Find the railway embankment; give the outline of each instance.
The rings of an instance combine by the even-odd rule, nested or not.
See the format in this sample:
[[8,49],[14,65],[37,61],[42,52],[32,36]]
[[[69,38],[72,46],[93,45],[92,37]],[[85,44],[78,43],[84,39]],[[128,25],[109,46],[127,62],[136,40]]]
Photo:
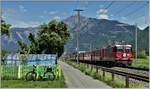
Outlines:
[[[148,88],[149,86],[149,77],[145,75],[145,73],[142,74],[142,75],[138,73],[132,71],[132,73],[130,72],[128,71],[130,70],[125,70],[127,71],[129,72],[124,72],[126,71],[124,70],[125,71],[121,70],[120,69],[120,73],[119,70],[117,69],[113,69],[115,71],[111,71],[112,69],[110,68],[99,68],[89,64],[83,63],[78,63],[71,61],[67,61],[65,62],[72,66],[78,69],[87,75],[88,75],[94,78],[95,79],[102,81],[106,83],[114,88]],[[125,76],[126,74],[130,76]],[[116,73],[118,71],[119,73]]]

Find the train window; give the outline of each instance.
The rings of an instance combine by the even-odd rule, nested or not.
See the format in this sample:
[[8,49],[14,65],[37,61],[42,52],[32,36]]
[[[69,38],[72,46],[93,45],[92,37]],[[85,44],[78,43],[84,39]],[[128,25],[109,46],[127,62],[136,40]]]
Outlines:
[[121,48],[117,48],[117,52],[123,52],[123,49]]
[[128,53],[132,51],[132,48],[127,48],[124,50]]

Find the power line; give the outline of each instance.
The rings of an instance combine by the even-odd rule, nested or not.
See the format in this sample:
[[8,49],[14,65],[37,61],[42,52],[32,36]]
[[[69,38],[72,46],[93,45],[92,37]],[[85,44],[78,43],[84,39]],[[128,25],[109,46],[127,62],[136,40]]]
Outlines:
[[141,6],[135,10],[125,15],[125,17],[131,16],[132,15],[139,11],[141,8],[142,10],[145,5],[143,5]]
[[126,11],[126,9],[130,7],[136,3],[137,2],[132,2],[134,3],[131,3],[124,8],[121,9],[116,12],[116,15],[118,15],[122,12]]
[[113,1],[104,9],[108,9],[110,6],[111,8],[111,6],[114,2]]
[[[134,14],[141,10],[142,8],[143,10],[143,8],[145,5],[146,4],[142,5],[136,9],[131,12],[127,13],[128,14],[124,15],[124,17],[135,16],[132,14]],[[143,15],[141,15],[137,17],[134,17],[136,18],[131,20],[139,19],[141,16],[145,16],[145,14]],[[122,11],[126,11],[122,9],[121,13]],[[118,16],[119,11],[117,14]],[[132,5],[133,5],[133,4],[132,3]],[[131,6],[130,5],[130,7],[131,7]],[[128,8],[128,7],[127,6],[127,8]]]
[[[147,16],[148,18],[149,12],[145,12],[144,15],[142,14],[137,17],[134,17],[133,20],[138,19],[141,17],[145,16],[146,17]],[[147,18],[147,20],[148,20],[148,19]]]
[[103,1],[105,2],[102,2],[104,6],[101,8],[104,8],[108,6],[108,1]]
[[[113,3],[113,1],[108,4],[107,6],[103,8],[104,10],[108,10],[108,8],[110,8]],[[97,12],[101,14],[106,14],[107,13],[107,11],[106,12],[104,11],[103,12],[100,11],[100,12]],[[102,8],[101,8],[102,9]]]

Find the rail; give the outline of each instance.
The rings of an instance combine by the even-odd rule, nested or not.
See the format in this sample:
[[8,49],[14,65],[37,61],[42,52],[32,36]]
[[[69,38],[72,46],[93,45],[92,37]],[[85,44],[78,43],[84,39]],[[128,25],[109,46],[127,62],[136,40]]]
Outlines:
[[129,66],[121,67],[123,66],[117,66],[119,67],[132,69],[140,70],[145,71],[149,71],[149,69],[147,68],[142,68]]
[[133,73],[126,72],[113,69],[112,69],[105,67],[94,65],[89,64],[85,63],[84,64],[88,65],[86,66],[91,66],[91,70],[94,68],[96,68],[96,73],[98,73],[98,69],[101,69],[103,72],[103,77],[105,77],[105,72],[107,72],[111,73],[112,77],[112,82],[114,80],[115,74],[118,75],[125,76],[125,87],[128,88],[129,88],[129,78],[130,78],[142,81],[147,82],[149,82],[149,76],[135,74]]

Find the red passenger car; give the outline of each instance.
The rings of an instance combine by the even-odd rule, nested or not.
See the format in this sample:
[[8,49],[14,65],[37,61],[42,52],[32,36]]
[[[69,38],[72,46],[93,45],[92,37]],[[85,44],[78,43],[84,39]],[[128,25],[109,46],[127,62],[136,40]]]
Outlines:
[[[96,50],[85,52],[79,53],[79,61],[83,62],[92,63],[98,63],[96,64],[100,63],[113,65],[111,64],[120,64],[131,65],[132,61],[132,46],[130,45],[112,45],[114,46],[110,46]],[[71,56],[75,59],[73,60],[77,60],[76,57],[78,55],[73,55]]]

